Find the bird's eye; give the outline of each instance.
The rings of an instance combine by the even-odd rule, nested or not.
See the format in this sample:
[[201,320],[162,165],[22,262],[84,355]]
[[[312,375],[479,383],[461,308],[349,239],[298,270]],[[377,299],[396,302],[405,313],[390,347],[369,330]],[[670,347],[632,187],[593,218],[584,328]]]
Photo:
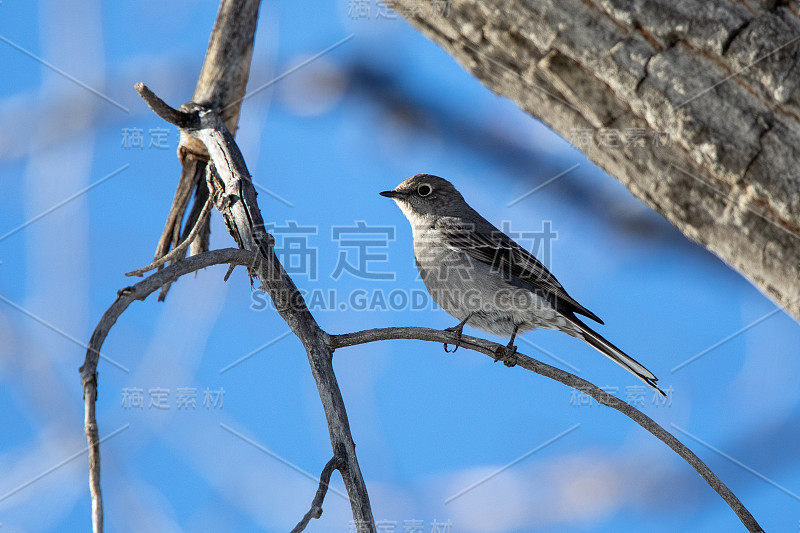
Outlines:
[[428,184],[424,183],[420,185],[419,184],[417,191],[420,197],[425,197],[431,194],[432,190],[432,187]]

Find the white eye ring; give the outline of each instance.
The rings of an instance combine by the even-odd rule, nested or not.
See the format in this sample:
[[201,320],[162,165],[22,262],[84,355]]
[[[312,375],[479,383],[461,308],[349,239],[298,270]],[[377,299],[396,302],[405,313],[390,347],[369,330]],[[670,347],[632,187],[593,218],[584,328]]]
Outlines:
[[423,183],[418,186],[417,192],[420,197],[424,197],[429,196],[432,192],[432,186],[426,183]]

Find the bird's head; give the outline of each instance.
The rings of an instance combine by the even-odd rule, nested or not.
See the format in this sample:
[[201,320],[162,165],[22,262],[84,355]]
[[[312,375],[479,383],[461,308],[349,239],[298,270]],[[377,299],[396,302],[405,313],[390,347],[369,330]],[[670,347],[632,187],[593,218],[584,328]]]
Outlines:
[[459,216],[463,214],[465,208],[469,209],[462,196],[450,182],[440,177],[427,174],[418,174],[401,182],[394,190],[381,192],[380,195],[393,199],[408,219],[413,222],[440,216]]

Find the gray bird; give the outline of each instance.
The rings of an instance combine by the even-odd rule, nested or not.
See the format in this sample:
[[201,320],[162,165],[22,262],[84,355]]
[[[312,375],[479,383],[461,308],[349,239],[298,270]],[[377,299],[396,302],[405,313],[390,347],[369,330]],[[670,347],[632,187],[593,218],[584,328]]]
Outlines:
[[656,385],[657,377],[575,316],[580,314],[603,325],[602,320],[571,297],[541,262],[470,207],[452,184],[443,178],[426,174],[418,174],[402,182],[393,190],[379,193],[394,200],[412,226],[416,264],[427,289],[436,303],[461,323],[447,330],[457,332],[460,339],[464,324],[500,336],[511,336],[507,349],[513,353],[516,333],[540,328],[559,330],[584,341],[664,395]]

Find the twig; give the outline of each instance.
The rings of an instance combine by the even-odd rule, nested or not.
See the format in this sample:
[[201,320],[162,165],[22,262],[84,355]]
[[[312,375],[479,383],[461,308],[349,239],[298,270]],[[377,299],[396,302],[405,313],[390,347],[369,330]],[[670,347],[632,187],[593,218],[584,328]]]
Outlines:
[[90,492],[92,500],[92,517],[94,533],[103,533],[103,508],[100,481],[100,442],[95,412],[95,407],[97,396],[97,367],[101,348],[110,330],[127,307],[135,300],[143,300],[154,291],[188,273],[216,264],[226,264],[249,265],[255,261],[256,253],[232,248],[213,251],[197,255],[163,269],[134,285],[120,290],[116,300],[106,311],[97,325],[88,344],[84,363],[80,368],[85,404],[85,428],[88,444],[90,484]]
[[318,488],[309,510],[290,533],[299,533],[304,531],[311,519],[319,519],[323,513],[322,505],[328,490],[331,476],[334,470],[342,469],[346,463],[344,457],[344,450],[340,448],[340,453],[335,454],[328,462],[323,469],[321,474]]
[[147,87],[142,83],[137,83],[134,87],[147,104],[159,117],[183,130],[197,130],[200,126],[200,121],[199,116],[195,113],[187,113],[173,108],[167,104],[157,96]]
[[[207,155],[204,159],[196,154],[179,148],[180,159],[182,164],[182,170],[162,234],[157,245],[154,260],[158,259],[169,252],[170,248],[176,246],[180,243],[181,225],[185,217],[193,191],[195,192],[195,201],[186,223],[191,221],[191,214],[196,206],[201,192],[204,188],[202,186],[202,176],[206,175],[207,163]],[[160,290],[159,301],[164,301],[171,285],[167,284]],[[177,262],[183,259],[182,255],[171,262]]]
[[[529,357],[519,352],[515,352],[514,357],[518,366],[538,374],[552,379],[589,395],[601,404],[617,410],[637,423],[667,445],[695,469],[698,473],[722,498],[731,508],[750,532],[764,532],[757,521],[730,489],[714,474],[704,462],[674,436],[649,417],[634,407],[585,380],[572,374]],[[330,346],[334,349],[357,345],[381,340],[398,339],[413,339],[446,343],[452,343],[455,339],[455,333],[418,327],[395,327],[374,329],[338,335],[330,335]],[[462,334],[459,346],[488,355],[495,360],[505,360],[506,346]]]
[[[100,350],[100,345],[95,351],[87,351],[86,361],[81,369],[84,393],[85,413],[84,425],[88,444],[88,456],[90,480],[89,485],[92,504],[92,520],[94,533],[103,533],[103,512],[102,493],[100,483],[100,438],[96,418],[95,407],[97,395],[97,377],[96,368]],[[84,376],[83,371],[87,366],[90,356],[94,358],[94,367],[91,372]]]
[[169,253],[154,261],[150,264],[139,269],[124,274],[130,277],[135,276],[140,277],[145,273],[155,269],[161,266],[177,257],[182,257],[191,244],[200,232],[204,225],[213,205],[213,198],[210,194],[204,205],[197,221],[193,227],[190,233],[183,241],[180,245],[175,248]]

